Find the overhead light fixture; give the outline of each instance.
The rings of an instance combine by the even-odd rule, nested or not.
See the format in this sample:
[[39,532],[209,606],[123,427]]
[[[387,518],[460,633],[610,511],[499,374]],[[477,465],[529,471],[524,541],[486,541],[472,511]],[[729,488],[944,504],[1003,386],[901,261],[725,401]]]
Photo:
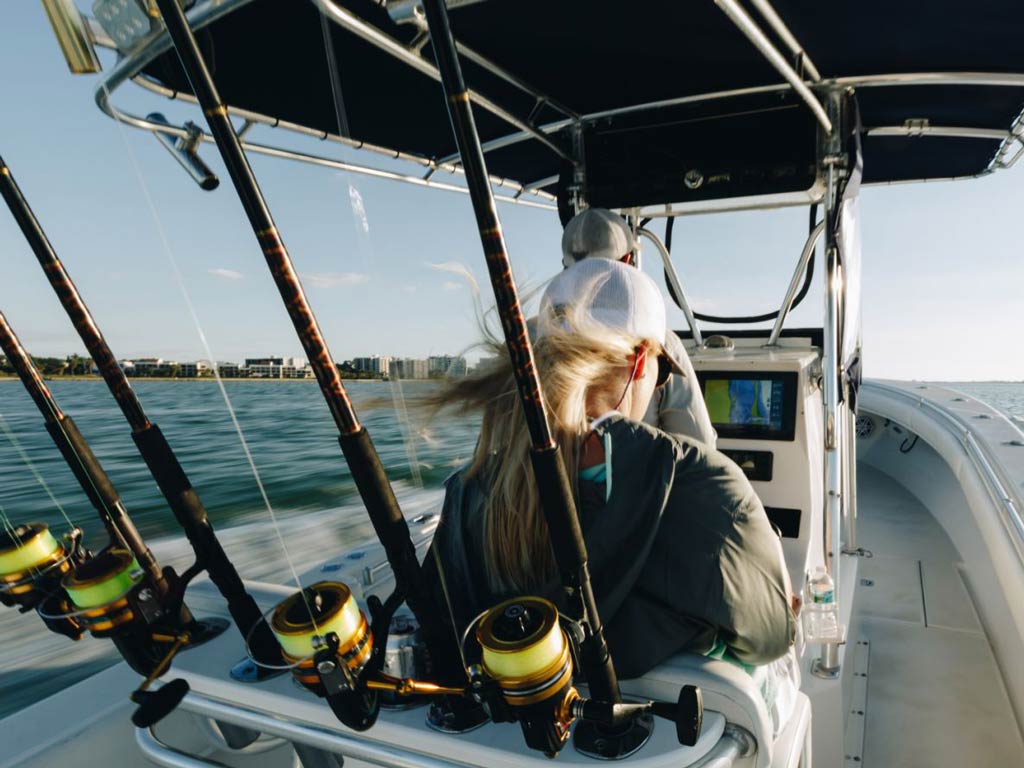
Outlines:
[[50,21],[59,45],[71,72],[75,74],[91,74],[101,71],[101,65],[96,55],[92,38],[84,19],[72,0],[42,0],[42,4]]
[[[219,187],[219,178],[205,163],[198,155],[198,147],[202,139],[203,131],[191,121],[183,125],[189,136],[177,138],[159,131],[154,131],[155,136],[162,146],[166,148],[176,160],[199,185],[203,190],[211,191]],[[162,113],[152,113],[146,116],[149,121],[171,127]]]

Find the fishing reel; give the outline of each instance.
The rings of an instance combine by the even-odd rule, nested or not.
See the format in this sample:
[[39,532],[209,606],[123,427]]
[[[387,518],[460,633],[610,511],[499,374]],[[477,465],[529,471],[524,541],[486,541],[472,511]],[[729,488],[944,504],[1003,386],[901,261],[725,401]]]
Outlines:
[[82,531],[76,528],[60,539],[55,538],[45,523],[28,523],[0,533],[0,604],[10,607],[18,606],[22,613],[35,609],[49,630],[75,640],[81,639],[84,629],[78,621],[68,615],[71,611],[68,597],[61,587],[61,579],[89,555],[81,545]]
[[[464,696],[466,688],[444,686],[383,673],[387,657],[389,628],[395,611],[402,601],[402,596],[396,592],[383,603],[373,595],[366,601],[372,617],[372,625],[356,602],[349,587],[343,583],[322,581],[293,594],[273,609],[270,625],[295,680],[304,687],[326,700],[339,721],[357,731],[367,730],[376,722],[384,696],[392,707],[419,697],[434,695]],[[398,663],[396,671],[400,674],[411,670]]]
[[696,686],[684,686],[676,704],[660,702],[615,703],[583,698],[572,683],[579,656],[575,632],[565,632],[554,604],[540,597],[525,596],[504,601],[479,617],[475,636],[481,660],[469,668],[473,696],[483,702],[496,722],[516,721],[520,724],[527,745],[552,757],[568,742],[571,728],[576,722],[576,748],[583,753],[606,759],[624,757],[640,748],[646,742],[652,728],[651,717],[657,716],[674,721],[680,744],[692,746],[699,737],[703,710],[700,691]]
[[130,667],[146,679],[130,698],[140,706],[131,718],[137,727],[148,727],[161,719],[176,707],[189,689],[185,680],[173,680],[156,691],[147,690],[154,680],[166,671],[175,655],[184,647],[198,644],[222,632],[229,625],[221,619],[194,620],[183,607],[183,595],[188,579],[180,579],[170,568],[162,571],[170,586],[169,593],[163,600],[158,597],[132,553],[126,549],[110,546],[80,563],[63,577],[62,586],[73,609],[67,615],[96,638],[110,638]]

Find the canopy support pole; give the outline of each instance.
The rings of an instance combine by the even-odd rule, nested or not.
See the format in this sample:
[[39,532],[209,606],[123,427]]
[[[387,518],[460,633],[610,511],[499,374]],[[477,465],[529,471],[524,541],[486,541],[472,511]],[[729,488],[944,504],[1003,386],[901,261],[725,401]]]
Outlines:
[[133,440],[195,552],[197,563],[205,570],[226,601],[230,613],[243,638],[247,638],[254,657],[267,663],[280,663],[280,648],[254,599],[246,592],[243,582],[219,542],[201,500],[189,481],[176,456],[157,425],[148,419],[128,380],[85,304],[6,165],[0,159],[0,191],[42,267],[47,278],[132,429]]
[[[843,163],[844,137],[840,130],[833,130],[823,137],[821,161],[825,166],[827,178],[824,206],[825,300],[823,369],[824,494],[824,535],[825,565],[833,581],[837,600],[852,598],[840,592],[842,545],[843,509],[846,501],[843,496],[843,462],[850,458],[846,456],[844,404],[840,401],[843,376],[841,356],[843,345],[841,321],[845,296],[845,286],[839,252],[838,229],[843,187],[848,172]],[[812,667],[813,674],[828,679],[836,679],[840,673],[839,642],[822,643],[822,654]],[[839,126],[842,120],[842,91],[829,92],[826,102],[832,124]]]
[[768,61],[785,79],[810,109],[827,133],[831,133],[833,129],[832,121],[819,100],[755,22],[736,0],[713,0],[734,24],[765,57]]
[[446,675],[464,674],[443,638],[447,636],[443,622],[435,610],[424,580],[409,529],[369,434],[359,421],[292,262],[249,164],[183,11],[176,0],[155,0],[182,65],[203,110],[216,143],[314,373],[339,432],[339,442],[376,533],[383,546],[395,576],[397,589],[401,591],[432,646],[433,657]]
[[572,618],[583,621],[585,636],[581,644],[584,670],[593,696],[602,701],[620,702],[621,698],[616,674],[604,636],[588,572],[586,549],[564,463],[549,427],[542,391],[503,236],[472,111],[470,96],[463,78],[444,0],[425,0],[424,7],[451,121],[465,172],[488,269],[532,444],[531,457],[557,563],[563,583],[570,594],[570,605],[581,614]]

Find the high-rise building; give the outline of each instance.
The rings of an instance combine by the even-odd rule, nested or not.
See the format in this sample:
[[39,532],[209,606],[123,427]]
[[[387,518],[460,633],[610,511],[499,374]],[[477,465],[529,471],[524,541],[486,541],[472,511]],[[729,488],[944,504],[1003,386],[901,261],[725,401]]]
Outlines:
[[392,367],[392,374],[393,378],[409,379],[426,379],[429,375],[428,361],[423,359],[404,358],[400,359],[394,359]]
[[440,355],[428,357],[428,376],[432,378],[439,377],[452,377],[465,376],[467,372],[467,362],[463,356]]
[[353,359],[352,364],[356,371],[368,373],[378,377],[386,377],[390,375],[390,371],[392,360],[389,356],[382,356],[374,355],[369,357],[357,357]]

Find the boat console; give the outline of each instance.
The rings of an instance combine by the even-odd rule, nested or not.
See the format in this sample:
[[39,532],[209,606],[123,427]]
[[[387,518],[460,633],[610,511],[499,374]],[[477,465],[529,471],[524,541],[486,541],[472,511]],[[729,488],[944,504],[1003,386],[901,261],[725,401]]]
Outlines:
[[744,471],[760,498],[773,525],[779,530],[794,591],[802,587],[805,571],[820,563],[821,550],[811,545],[821,539],[823,458],[822,443],[822,396],[820,384],[820,353],[811,337],[784,337],[776,347],[766,347],[764,338],[730,338],[711,337],[703,345],[687,347],[713,424],[718,436],[717,447]]

